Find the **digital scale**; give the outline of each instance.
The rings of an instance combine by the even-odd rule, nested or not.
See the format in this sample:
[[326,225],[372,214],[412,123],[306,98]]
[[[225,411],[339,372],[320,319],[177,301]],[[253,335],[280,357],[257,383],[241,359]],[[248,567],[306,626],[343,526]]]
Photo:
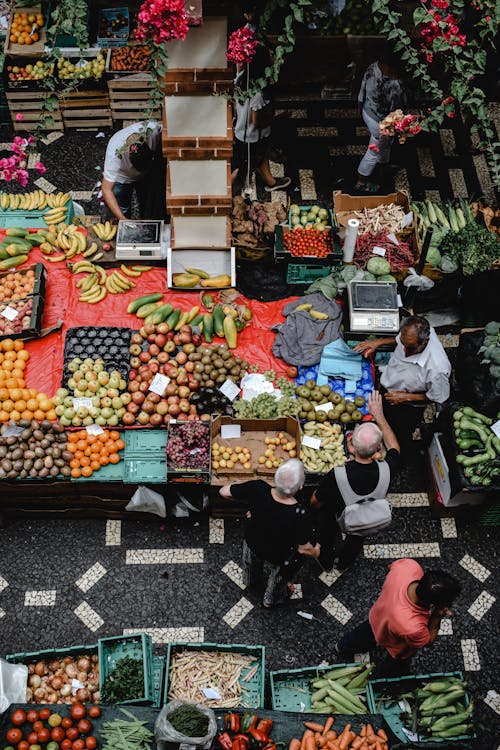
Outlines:
[[164,222],[160,220],[119,220],[116,238],[116,249],[115,254],[117,260],[140,260],[149,259],[162,260],[164,226]]
[[349,282],[347,289],[349,316],[349,330],[353,333],[371,333],[396,334],[399,330],[400,325],[397,286],[394,282],[353,281]]

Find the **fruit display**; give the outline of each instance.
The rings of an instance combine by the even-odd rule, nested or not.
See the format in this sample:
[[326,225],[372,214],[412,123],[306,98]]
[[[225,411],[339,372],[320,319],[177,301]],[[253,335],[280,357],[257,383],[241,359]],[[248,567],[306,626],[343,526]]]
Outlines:
[[218,387],[203,387],[202,390],[191,394],[190,399],[190,403],[196,407],[196,411],[201,419],[207,419],[214,414],[224,414],[232,417],[234,413],[232,402],[220,391]]
[[[85,326],[69,329],[66,334],[64,352],[64,362],[63,385],[67,384],[68,380],[78,368],[76,365],[69,366],[70,361],[76,358],[88,357],[94,360],[103,359],[106,370],[118,370],[124,374],[128,372],[129,347],[131,334],[131,329],[122,327],[104,327]],[[99,366],[97,370],[99,372],[101,368]]]
[[96,434],[89,434],[86,430],[82,430],[69,433],[66,451],[73,455],[69,462],[72,478],[91,477],[93,473],[98,471],[104,466],[111,464],[116,464],[120,462],[120,451],[124,450],[125,444],[118,431],[104,429],[102,433]]
[[42,60],[38,60],[33,63],[29,63],[24,66],[20,65],[7,65],[6,67],[7,77],[10,82],[26,81],[35,81],[42,80],[53,75],[55,67],[53,63],[48,63]]
[[108,241],[112,239],[116,236],[117,230],[117,225],[112,223],[111,221],[107,221],[103,223],[99,222],[92,225],[92,229],[95,233],[99,239],[103,240]]
[[34,267],[31,268],[7,273],[0,276],[0,302],[9,302],[22,299],[28,295],[33,293],[35,282],[35,272]]
[[95,424],[116,427],[125,413],[125,407],[130,401],[130,395],[125,392],[127,384],[119,370],[107,370],[104,360],[100,358],[94,359],[90,357],[83,359],[76,357],[66,365],[71,374],[67,382],[67,387],[58,389],[54,398],[55,410],[62,424],[66,427],[72,426],[77,427]]
[[35,389],[29,389],[25,387],[24,371],[29,359],[29,353],[24,347],[24,343],[19,340],[5,339],[0,342],[0,422],[6,422],[10,420],[17,422],[21,419],[45,419],[54,420],[58,417],[55,413],[53,401],[44,393],[39,392]]
[[194,287],[223,288],[231,286],[231,276],[224,274],[215,276],[211,276],[207,271],[201,269],[187,268],[185,272],[181,273],[174,273],[172,276],[172,282],[174,287],[184,289],[190,289]]
[[297,442],[289,436],[282,432],[278,432],[276,437],[265,437],[264,441],[265,447],[263,454],[258,457],[259,469],[276,469],[286,460],[297,456]]
[[[0,338],[4,336],[19,335],[24,331],[29,331],[32,327],[33,297],[6,302],[0,301]],[[5,316],[6,312],[11,312],[12,315],[16,314],[12,320]]]
[[152,66],[151,55],[151,51],[149,47],[145,45],[134,45],[111,50],[110,71],[145,71],[150,70]]
[[31,233],[26,229],[11,227],[4,230],[5,234],[0,243],[0,271],[11,269],[23,264],[27,261],[32,248],[39,245],[43,238],[39,233]]
[[[298,403],[298,414],[300,418],[323,423],[327,421],[344,423],[361,421],[363,417],[362,409],[366,403],[364,396],[355,396],[353,400],[346,399],[332,389],[330,385],[317,386],[316,381],[311,379],[303,385],[295,386],[295,392]],[[331,402],[331,408],[327,411],[318,409],[317,407]]]
[[283,416],[295,416],[298,414],[299,406],[297,401],[294,397],[294,386],[285,378],[278,378],[275,385],[280,389],[281,393],[279,398],[271,393],[265,392],[260,394],[251,400],[241,399],[234,402],[234,411],[237,416],[243,418],[252,418],[265,419]]
[[283,237],[285,249],[295,257],[309,256],[319,258],[325,258],[332,252],[331,239],[331,233],[329,229],[319,229],[315,227],[306,227],[298,226],[292,231],[283,233]]
[[185,471],[202,472],[210,472],[210,425],[200,421],[192,421],[181,424],[171,424],[169,427],[166,451],[167,455],[167,472]]
[[9,34],[9,43],[29,46],[39,41],[41,30],[44,24],[44,16],[39,12],[34,13],[22,12],[14,12]]
[[341,466],[346,462],[346,458],[344,448],[344,438],[341,426],[338,424],[328,424],[324,422],[308,421],[303,426],[303,431],[304,437],[314,438],[321,441],[318,449],[305,445],[303,440],[300,451],[300,457],[307,471],[317,473],[326,473],[337,466]]
[[52,223],[48,230],[39,230],[39,234],[44,238],[40,245],[40,250],[49,262],[67,261],[78,255],[86,256],[96,251],[97,245],[87,247],[87,238],[85,234],[79,231],[75,225],[68,225],[63,222],[56,225]]
[[327,229],[331,229],[331,219],[329,211],[316,205],[309,207],[301,207],[295,204],[291,204],[289,212],[289,223],[292,228],[298,227],[315,228],[319,230]]
[[252,471],[252,459],[251,452],[248,448],[244,448],[240,446],[235,446],[234,449],[226,443],[215,441],[212,445],[211,454],[212,460],[211,467],[216,472],[220,469],[224,469],[223,473],[229,472],[234,469],[235,472],[240,473],[247,471]]
[[[97,652],[93,654],[82,654],[78,656],[65,656],[61,658],[45,659],[40,659],[27,664],[28,670],[28,682],[26,703],[48,704],[62,703],[71,704],[99,700],[98,688],[99,678],[99,668]],[[82,684],[73,695],[72,681],[77,679]],[[53,726],[59,726],[58,722],[53,721]]]
[[61,192],[47,193],[40,189],[34,191],[22,193],[10,193],[2,192],[0,195],[0,209],[4,211],[22,210],[24,211],[39,210],[43,210],[48,207],[51,208],[60,208],[66,205],[70,199],[70,194]]
[[59,475],[69,476],[70,472],[69,462],[73,456],[65,450],[66,438],[63,425],[59,422],[52,422],[47,419],[20,419],[3,425],[0,429],[0,479],[14,479],[55,477]]
[[[97,243],[93,243],[84,255],[94,254],[91,261],[88,257],[68,266],[74,275],[85,274],[87,275],[75,284],[80,291],[79,301],[94,304],[101,302],[109,294],[123,294],[128,292],[137,285],[132,279],[151,269],[151,266],[134,266],[130,268],[122,264],[120,270],[115,268],[108,274],[104,268],[94,262],[103,257],[102,253],[95,254],[97,250]],[[65,260],[67,256],[57,256],[54,260]]]
[[116,38],[127,39],[129,22],[128,16],[118,11],[112,10],[107,10],[106,13],[101,12],[99,23],[98,37],[105,39]]
[[105,68],[105,57],[100,51],[96,57],[87,61],[81,60],[73,63],[69,60],[64,58],[60,58],[57,63],[58,72],[59,78],[65,81],[71,80],[76,81],[92,78],[98,80],[103,76]]
[[6,750],[15,746],[20,750],[55,750],[71,748],[75,750],[94,750],[98,747],[97,740],[92,733],[93,729],[91,718],[96,718],[100,716],[100,709],[97,705],[89,707],[88,711],[81,702],[74,702],[68,712],[68,708],[45,707],[26,711],[20,707],[12,710],[8,719],[5,734],[5,741],[10,744],[4,746]]

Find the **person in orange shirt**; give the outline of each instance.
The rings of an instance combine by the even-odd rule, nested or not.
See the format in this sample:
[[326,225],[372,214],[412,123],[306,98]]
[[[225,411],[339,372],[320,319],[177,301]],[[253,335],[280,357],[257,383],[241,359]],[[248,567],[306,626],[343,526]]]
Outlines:
[[338,653],[339,661],[352,662],[354,653],[370,651],[378,645],[387,651],[385,660],[376,667],[371,677],[396,676],[408,673],[411,659],[418,650],[434,642],[438,633],[442,617],[451,615],[450,607],[460,592],[460,584],[454,577],[443,571],[439,570],[424,572],[421,566],[414,560],[405,558],[397,560],[391,564],[379,597],[369,612],[368,620],[353,630],[345,634],[338,644]]

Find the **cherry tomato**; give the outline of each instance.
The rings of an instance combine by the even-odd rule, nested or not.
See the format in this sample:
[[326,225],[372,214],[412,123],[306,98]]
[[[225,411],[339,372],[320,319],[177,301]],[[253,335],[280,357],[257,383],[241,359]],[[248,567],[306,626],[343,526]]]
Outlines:
[[16,709],[12,714],[10,718],[11,723],[15,726],[20,726],[25,723],[26,719],[26,712],[21,709]]
[[88,708],[88,713],[89,717],[94,718],[98,718],[101,714],[101,710],[98,705],[93,705]]
[[93,736],[88,736],[85,741],[85,748],[88,750],[95,750],[97,747],[97,741],[95,737]]
[[38,720],[33,723],[33,731],[36,732],[37,732],[44,728],[44,725],[42,721]]
[[28,735],[27,740],[30,745],[35,744],[37,744],[38,740],[38,736],[36,732],[32,732]]
[[39,711],[39,715],[40,719],[45,720],[47,720],[51,714],[51,710],[48,708],[43,708]]
[[61,742],[65,737],[65,731],[59,726],[52,728],[50,735],[51,739],[56,742]]
[[72,726],[73,726],[73,722],[71,718],[69,717],[64,717],[61,723],[62,727],[66,729]]
[[48,718],[48,723],[51,728],[60,726],[62,722],[62,718],[59,714],[55,713],[51,713],[49,717]]
[[27,740],[23,740],[17,744],[17,750],[29,750],[29,743]]
[[86,734],[90,733],[92,729],[92,725],[90,721],[87,719],[81,719],[78,723],[77,727],[80,733],[82,734]]
[[61,742],[60,746],[61,750],[71,750],[72,742],[70,739],[65,739]]
[[19,728],[15,727],[9,729],[6,734],[6,738],[8,742],[13,744],[17,743],[21,741],[23,737],[22,732]]
[[27,712],[27,721],[31,723],[33,723],[38,720],[39,716],[38,711],[37,711],[33,709]]
[[84,705],[80,703],[76,703],[72,705],[70,713],[72,718],[78,720],[83,719],[86,715],[86,709]]
[[50,732],[48,728],[44,727],[42,727],[37,733],[38,737],[38,741],[41,743],[45,743],[49,741],[50,737]]
[[85,748],[85,743],[83,739],[76,739],[72,744],[72,750],[84,750]]
[[66,738],[72,740],[72,741],[77,739],[79,733],[77,728],[75,727],[71,727],[65,730]]
[[42,748],[40,744],[36,743],[32,744],[31,743],[29,750],[42,750]]

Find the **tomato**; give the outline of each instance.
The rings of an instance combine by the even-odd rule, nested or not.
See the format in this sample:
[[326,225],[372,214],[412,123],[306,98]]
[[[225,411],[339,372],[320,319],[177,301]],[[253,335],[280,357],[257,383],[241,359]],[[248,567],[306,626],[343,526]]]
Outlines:
[[83,739],[76,739],[72,744],[72,750],[84,750],[85,748],[85,743]]
[[70,713],[72,718],[78,720],[83,719],[86,715],[86,709],[84,705],[80,703],[76,703],[72,705]]
[[90,733],[92,729],[92,725],[90,721],[87,719],[81,719],[78,723],[77,727],[80,733],[82,734],[86,734]]
[[16,709],[12,714],[10,718],[11,723],[15,726],[20,726],[26,722],[26,712],[21,709]]
[[26,740],[22,740],[17,746],[17,750],[29,750],[29,742]]
[[32,732],[28,735],[27,740],[30,745],[35,744],[38,742],[38,736],[36,732]]
[[50,727],[56,727],[60,726],[62,722],[62,718],[59,714],[55,713],[52,713],[48,718],[48,723]]
[[38,720],[39,715],[37,711],[32,709],[27,712],[27,721],[31,723],[33,723]]
[[66,729],[72,726],[73,726],[73,722],[71,718],[69,717],[64,717],[61,723],[62,727]]
[[52,741],[48,743],[46,747],[46,750],[59,750],[59,745],[57,742],[53,741]]
[[88,736],[85,741],[85,748],[88,750],[95,750],[97,746],[97,741],[95,737],[93,736]]
[[98,705],[93,705],[89,707],[88,712],[89,717],[94,718],[98,718],[101,714],[101,710]]
[[72,742],[70,739],[65,739],[61,742],[60,746],[61,750],[71,750]]
[[33,723],[33,731],[36,732],[37,732],[44,728],[44,725],[42,721],[38,720]]
[[23,737],[22,731],[19,728],[15,727],[9,729],[6,734],[6,739],[9,743],[13,743],[13,744],[17,743],[21,741]]
[[50,736],[50,732],[48,728],[44,727],[42,727],[37,733],[38,737],[38,741],[41,743],[45,743],[49,741]]
[[43,720],[47,720],[50,716],[52,711],[48,708],[42,708],[39,712],[39,718]]
[[57,742],[61,742],[65,737],[65,731],[59,726],[57,726],[51,729],[50,735],[51,739]]
[[66,738],[72,740],[72,741],[77,739],[79,733],[77,728],[75,727],[71,727],[67,729],[66,730]]

